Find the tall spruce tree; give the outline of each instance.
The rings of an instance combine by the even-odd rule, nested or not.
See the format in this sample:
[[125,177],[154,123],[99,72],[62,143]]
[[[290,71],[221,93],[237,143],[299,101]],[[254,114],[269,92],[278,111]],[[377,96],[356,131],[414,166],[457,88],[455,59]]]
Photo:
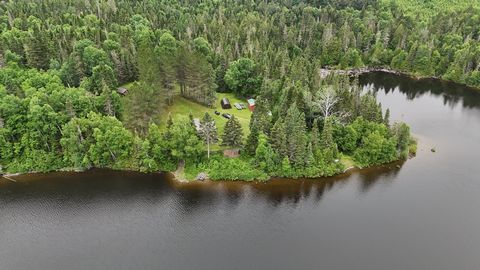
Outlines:
[[306,129],[305,114],[299,111],[295,103],[293,103],[287,113],[285,120],[286,145],[287,149],[287,154],[290,161],[295,167],[300,167],[304,166],[304,164],[306,153],[306,143],[307,145]]
[[390,125],[390,110],[391,109],[387,108],[385,113],[384,120],[385,121],[383,121],[386,126],[389,127]]
[[36,25],[30,30],[30,34],[26,42],[25,46],[25,50],[28,64],[32,67],[39,68],[37,69],[47,70],[49,67],[51,56],[50,51],[51,53],[50,45],[49,47],[50,42],[46,36],[46,32],[41,30],[40,26]]
[[320,141],[320,132],[318,123],[318,119],[315,119],[312,126],[312,130],[310,134],[310,141],[312,148],[312,150],[316,158],[319,155],[320,151],[320,146],[321,148]]
[[252,156],[255,154],[256,149],[258,145],[258,141],[260,133],[261,128],[258,126],[258,122],[254,121],[253,120],[253,114],[252,114],[250,122],[250,132],[247,138],[246,144],[244,148],[246,153]]
[[159,66],[154,56],[154,50],[152,46],[151,34],[150,30],[142,30],[142,32],[139,36],[137,58],[139,69],[139,81],[133,85],[129,92],[130,97],[126,102],[128,107],[130,107],[130,114],[125,115],[125,119],[126,125],[140,134],[144,135],[146,133],[151,121],[155,122],[158,120],[158,116],[165,106],[165,98],[163,86],[161,79],[159,76],[160,72]]
[[324,126],[322,131],[320,144],[323,149],[328,149],[332,148],[334,144],[333,135],[333,124],[331,119],[330,118],[326,118],[328,119],[325,119]]
[[285,123],[281,120],[283,119],[278,119],[271,129],[270,138],[270,142],[272,146],[272,147],[279,155],[282,158],[288,155],[287,150],[287,138],[285,130]]
[[237,148],[242,146],[243,144],[243,131],[240,123],[235,116],[232,116],[227,122],[225,125],[224,132],[222,136],[222,145],[225,146]]

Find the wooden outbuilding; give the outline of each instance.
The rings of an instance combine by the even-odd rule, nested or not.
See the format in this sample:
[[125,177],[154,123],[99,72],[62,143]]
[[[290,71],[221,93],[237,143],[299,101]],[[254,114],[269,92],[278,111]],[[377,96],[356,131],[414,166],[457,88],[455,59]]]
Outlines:
[[227,99],[229,98],[222,98],[221,103],[221,107],[224,109],[231,109],[232,107],[229,100]]
[[238,149],[227,149],[223,151],[224,158],[225,157],[232,158],[236,158],[240,156],[240,150]]
[[255,107],[255,99],[252,98],[247,100],[249,106],[249,110],[253,112]]

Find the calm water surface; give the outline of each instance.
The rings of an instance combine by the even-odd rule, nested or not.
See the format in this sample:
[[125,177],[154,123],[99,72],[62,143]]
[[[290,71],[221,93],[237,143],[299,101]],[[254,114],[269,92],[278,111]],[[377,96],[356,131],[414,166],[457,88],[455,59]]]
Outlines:
[[[267,184],[223,183],[181,186],[162,175],[103,171],[97,170],[79,174],[54,174],[18,177],[17,184],[0,178],[0,270],[105,269],[383,269],[480,270],[480,94],[461,86],[429,80],[416,81],[403,77],[381,73],[363,75],[360,81],[365,87],[378,92],[378,99],[391,110],[393,119],[408,122],[419,141],[418,156],[397,167],[395,163],[383,168],[374,168],[344,176],[320,180],[274,181]],[[437,153],[430,151],[435,146]]]

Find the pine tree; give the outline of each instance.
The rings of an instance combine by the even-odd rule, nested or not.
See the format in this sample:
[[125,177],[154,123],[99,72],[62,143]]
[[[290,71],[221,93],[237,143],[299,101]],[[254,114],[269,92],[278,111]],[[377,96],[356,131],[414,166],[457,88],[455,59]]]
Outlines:
[[295,167],[300,167],[304,166],[306,146],[307,142],[306,131],[305,114],[299,111],[295,103],[294,102],[286,114],[285,121],[285,126],[287,153],[290,161]]
[[116,111],[112,95],[113,95],[111,88],[109,88],[105,83],[104,86],[102,90],[102,97],[104,105],[104,111],[106,115],[111,116],[115,116]]
[[315,155],[314,157],[312,142],[309,142],[307,145],[305,159],[306,157],[305,162],[304,161],[306,167],[314,165],[315,161]]
[[168,142],[172,137],[172,133],[171,131],[174,124],[174,122],[171,113],[169,113],[168,118],[166,125],[166,131],[163,133],[163,137],[164,141]]
[[225,125],[224,132],[222,136],[222,144],[223,146],[234,147],[241,147],[243,143],[243,131],[241,125],[237,119],[233,115],[227,122]]
[[49,67],[51,57],[50,52],[49,42],[46,36],[44,31],[40,30],[40,26],[36,26],[30,31],[30,35],[27,40],[25,46],[25,50],[28,64],[33,67],[40,69],[47,70]]
[[175,93],[175,80],[176,76],[175,63],[177,61],[177,41],[168,31],[162,34],[159,40],[159,44],[155,49],[156,54],[159,60],[160,68],[160,72],[159,76],[162,76],[163,86],[165,90],[166,100],[169,105],[173,102],[173,98]]
[[134,84],[128,93],[130,97],[127,101],[129,105],[131,113],[125,116],[126,125],[142,134],[146,133],[151,121],[155,121],[160,113],[164,108],[165,104],[165,98],[163,86],[161,79],[159,76],[159,66],[154,56],[154,52],[151,43],[149,31],[143,30],[142,36],[139,42],[137,54],[137,59],[139,70],[139,82]]
[[246,144],[245,147],[245,152],[251,156],[255,154],[256,149],[258,145],[258,140],[260,133],[260,128],[255,120],[254,122],[253,119],[253,114],[252,114],[250,122],[250,132],[247,138]]
[[313,151],[314,151],[319,148],[320,144],[319,142],[320,140],[320,135],[319,130],[318,119],[315,119],[312,126],[312,130],[310,136],[310,141],[312,145]]
[[390,125],[390,112],[389,108],[387,108],[385,113],[384,120],[385,121],[383,121],[386,126],[389,127]]
[[324,154],[323,156],[326,160],[327,162],[331,162],[336,158],[338,150],[336,143],[334,142],[333,135],[333,123],[331,119],[327,118],[324,123],[324,127],[321,136],[321,144],[320,144]]
[[177,79],[180,86],[180,91],[181,95],[187,98],[195,100],[197,102],[210,106],[215,102],[215,90],[217,87],[215,83],[215,72],[211,64],[209,63],[204,55],[197,53],[193,53],[188,50],[188,48],[180,47],[178,57],[176,68],[177,74]]
[[274,125],[271,130],[270,137],[270,142],[272,146],[273,149],[282,157],[288,156],[287,155],[286,137],[285,128],[285,123],[280,119],[278,119],[276,123]]
[[324,125],[321,136],[321,140],[320,144],[323,149],[330,149],[334,146],[333,133],[333,124],[331,119],[327,118],[328,119],[325,119]]

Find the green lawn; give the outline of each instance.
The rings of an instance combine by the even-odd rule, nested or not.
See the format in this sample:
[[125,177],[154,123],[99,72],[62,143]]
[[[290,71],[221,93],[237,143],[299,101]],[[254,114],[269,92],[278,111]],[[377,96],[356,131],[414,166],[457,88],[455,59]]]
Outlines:
[[[223,134],[223,130],[227,119],[220,115],[214,114],[215,110],[219,111],[221,114],[226,113],[232,114],[238,119],[242,126],[245,140],[249,132],[249,125],[251,114],[252,114],[249,109],[238,110],[232,105],[238,102],[247,105],[246,99],[239,99],[230,93],[217,93],[217,100],[212,108],[205,106],[187,99],[179,95],[176,96],[172,105],[167,107],[166,110],[156,117],[156,119],[160,120],[160,127],[164,127],[167,121],[169,113],[171,114],[174,121],[181,118],[188,119],[190,113],[196,118],[202,118],[207,111],[212,116],[216,123],[218,130],[219,138]],[[129,99],[129,95],[127,95],[122,97],[122,101],[124,110],[124,114],[129,114],[131,103]],[[228,98],[232,106],[232,109],[225,110],[221,108],[220,101],[224,97]],[[133,83],[129,83],[122,86],[130,90]],[[211,150],[218,150],[222,148],[218,146],[214,146]]]
[[[237,102],[247,104],[246,100],[241,100],[237,98],[232,94],[226,93],[217,93],[217,100],[212,108],[207,107],[184,98],[180,96],[175,97],[174,101],[172,106],[167,107],[167,111],[162,116],[161,120],[162,125],[165,124],[169,114],[171,114],[174,120],[182,118],[188,118],[190,113],[196,118],[202,118],[207,111],[212,116],[215,121],[220,134],[222,134],[227,119],[220,115],[214,114],[215,110],[219,111],[221,114],[226,113],[234,115],[240,122],[244,131],[244,135],[247,135],[249,131],[249,124],[251,113],[249,109],[239,110],[233,107],[233,104]],[[225,110],[220,107],[220,100],[225,97],[229,99],[233,108]]]

